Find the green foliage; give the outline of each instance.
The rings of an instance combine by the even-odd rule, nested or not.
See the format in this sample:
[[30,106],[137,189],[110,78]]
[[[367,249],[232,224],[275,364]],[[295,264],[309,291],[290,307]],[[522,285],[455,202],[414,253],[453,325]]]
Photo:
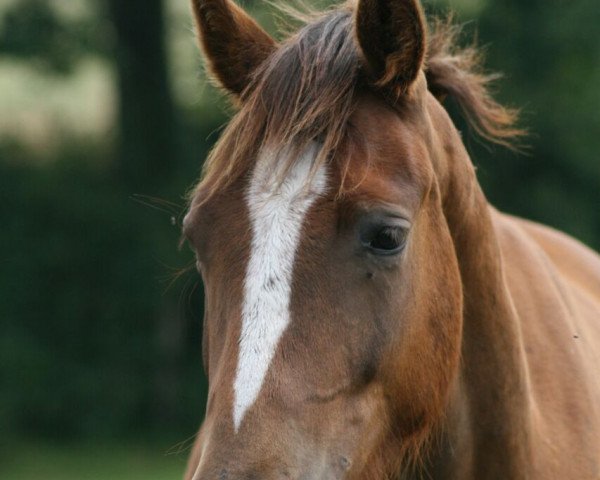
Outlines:
[[160,442],[129,443],[121,442],[114,444],[84,442],[53,445],[47,443],[14,441],[7,445],[0,454],[0,477],[4,480],[32,480],[40,478],[47,480],[169,480],[181,478],[186,464],[187,449],[174,447],[164,440]]
[[[49,168],[2,165],[0,175],[2,182],[0,210],[4,222],[0,245],[3,255],[0,276],[2,335],[0,339],[1,390],[0,401],[0,422],[15,429],[52,436],[69,435],[111,434],[156,428],[193,430],[202,413],[201,364],[199,354],[199,313],[202,309],[201,289],[192,290],[181,282],[168,289],[173,266],[191,262],[189,252],[177,253],[178,227],[171,224],[171,213],[164,215],[136,202],[114,179],[93,165],[82,164],[81,157],[86,152],[69,152]],[[161,325],[166,322],[175,333],[163,331]],[[191,273],[186,282],[197,282]]]
[[47,0],[24,0],[14,4],[4,12],[0,25],[0,54],[15,56],[25,59],[37,66],[65,74],[71,70],[74,64],[81,56],[83,47],[78,34],[83,30],[81,25],[64,22],[58,15]]

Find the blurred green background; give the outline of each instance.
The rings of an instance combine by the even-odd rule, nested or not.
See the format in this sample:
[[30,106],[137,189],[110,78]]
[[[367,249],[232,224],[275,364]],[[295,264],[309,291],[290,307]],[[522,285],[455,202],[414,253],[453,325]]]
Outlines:
[[[187,0],[0,0],[0,347],[0,477],[4,479],[168,479],[181,477],[192,437],[202,419],[206,389],[200,357],[202,289],[188,248],[178,249],[184,195],[197,178],[203,159],[229,115],[226,100],[206,79],[196,47]],[[426,3],[428,12],[457,11],[457,18],[486,48],[489,68],[506,73],[496,92],[503,101],[523,109],[522,125],[530,128],[529,153],[526,157],[480,143],[456,117],[490,200],[499,208],[561,228],[600,250],[600,11],[597,0],[439,0]],[[273,10],[261,1],[243,3],[273,33]]]

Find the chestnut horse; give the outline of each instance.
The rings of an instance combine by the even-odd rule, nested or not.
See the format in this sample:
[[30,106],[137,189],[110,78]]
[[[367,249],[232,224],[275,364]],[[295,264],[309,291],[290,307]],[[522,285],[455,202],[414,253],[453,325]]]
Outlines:
[[455,48],[452,27],[441,21],[427,29],[418,0],[364,0],[307,18],[298,32],[278,43],[229,0],[194,0],[192,4],[201,43],[214,78],[232,95],[238,110],[206,162],[203,179],[194,191],[183,229],[194,250],[206,289],[203,358],[210,385],[206,415],[190,458],[187,480],[294,479],[600,479],[600,257],[575,240],[549,228],[497,212],[485,199],[460,136],[439,100],[452,95],[482,135],[500,143],[508,143],[522,132],[513,127],[516,113],[497,104],[485,90],[489,78],[479,73],[476,50]]

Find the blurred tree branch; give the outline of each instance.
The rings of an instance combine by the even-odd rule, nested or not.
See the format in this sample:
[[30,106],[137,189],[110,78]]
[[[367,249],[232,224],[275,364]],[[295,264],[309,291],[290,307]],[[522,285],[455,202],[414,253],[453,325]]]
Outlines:
[[58,74],[68,74],[82,55],[97,48],[98,43],[95,37],[96,29],[85,20],[77,21],[63,19],[51,5],[48,0],[21,0],[5,10],[0,21],[0,55],[11,56],[29,61],[36,67],[46,69]]

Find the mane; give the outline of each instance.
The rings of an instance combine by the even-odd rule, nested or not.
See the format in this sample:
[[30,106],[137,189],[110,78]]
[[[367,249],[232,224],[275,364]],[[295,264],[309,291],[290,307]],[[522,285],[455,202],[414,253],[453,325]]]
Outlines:
[[[322,147],[313,167],[314,171],[341,148],[350,132],[348,120],[356,105],[357,93],[373,87],[366,81],[354,32],[352,4],[348,3],[335,9],[320,13],[311,12],[299,13],[288,6],[280,9],[303,24],[300,30],[283,41],[275,52],[254,72],[252,80],[240,96],[239,109],[206,160],[200,185],[206,191],[202,198],[209,198],[249,171],[259,152],[270,149],[273,159],[285,147],[289,164],[277,170],[285,173],[309,143],[316,140]],[[523,135],[523,131],[516,128],[517,111],[501,106],[489,94],[489,83],[498,76],[482,74],[480,52],[474,47],[460,48],[456,45],[459,29],[449,21],[436,20],[431,24],[425,73],[430,91],[439,98],[448,95],[454,97],[475,130],[484,138],[498,144],[511,147],[513,140]]]
[[459,105],[471,127],[484,139],[511,149],[517,149],[517,141],[527,133],[516,126],[519,115],[518,109],[505,107],[494,100],[490,93],[490,85],[502,75],[495,73],[485,73],[483,67],[483,56],[481,50],[474,45],[461,48],[458,41],[462,28],[454,24],[451,15],[445,19],[436,18],[431,22],[425,71],[429,90],[441,101],[447,96],[452,97]]
[[278,150],[282,148],[293,149],[286,152],[290,167],[296,157],[313,141],[317,140],[322,146],[314,166],[315,170],[333,152],[338,149],[348,131],[346,127],[354,106],[361,64],[358,51],[352,34],[352,9],[341,8],[321,15],[284,41],[276,51],[254,72],[253,79],[241,95],[240,109],[224,131],[221,138],[210,153],[204,166],[202,186],[208,189],[208,197],[248,170],[255,156],[264,149]]

